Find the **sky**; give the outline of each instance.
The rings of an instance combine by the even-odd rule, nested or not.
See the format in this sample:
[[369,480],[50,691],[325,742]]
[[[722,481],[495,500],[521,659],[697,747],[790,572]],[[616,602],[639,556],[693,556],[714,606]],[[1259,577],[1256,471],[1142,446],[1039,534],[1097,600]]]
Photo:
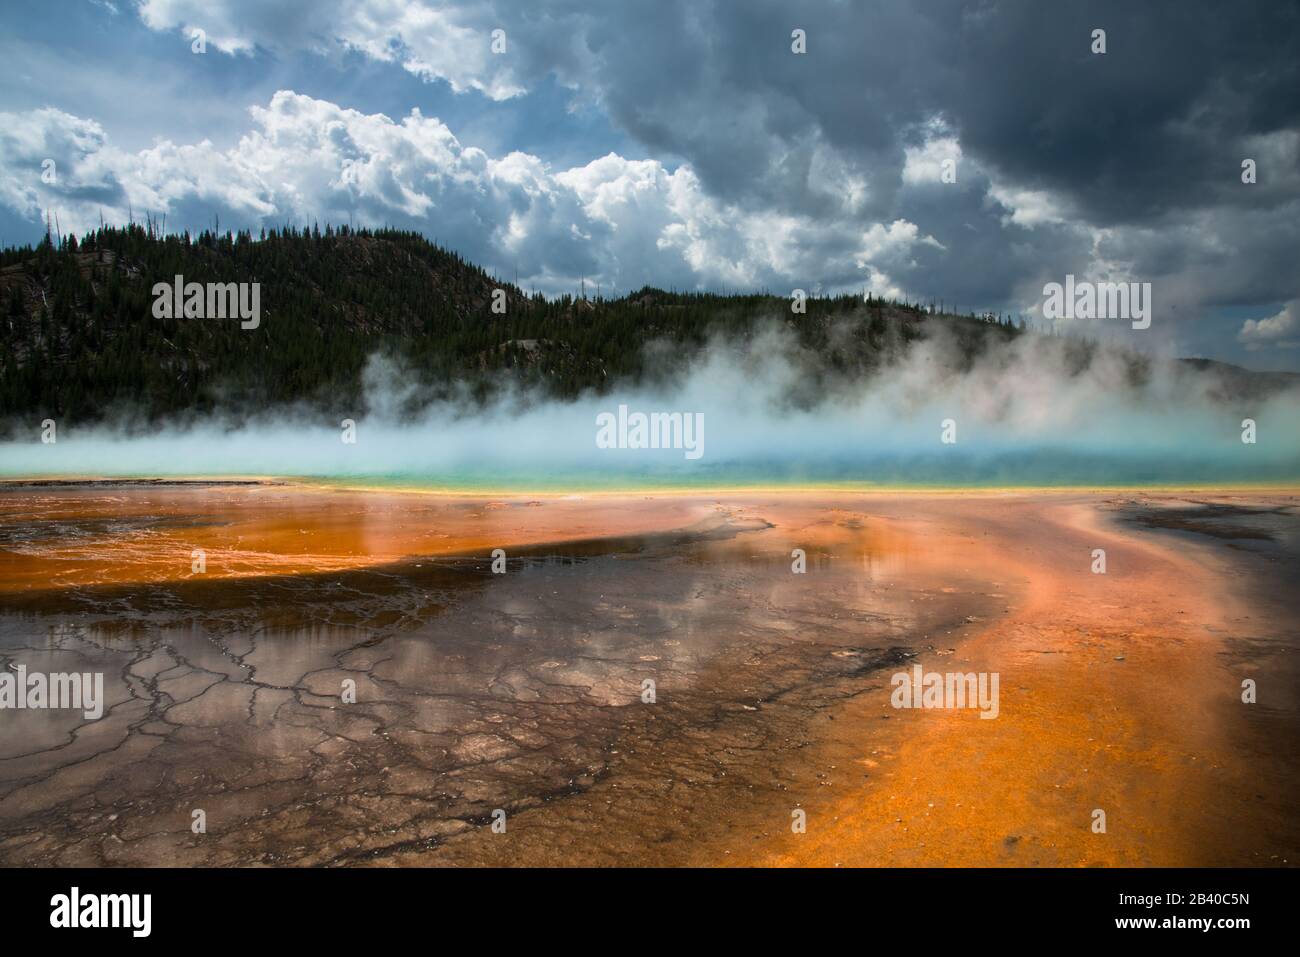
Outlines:
[[[598,283],[608,296],[652,285],[675,289],[860,292],[1026,316],[1030,322],[1179,356],[1205,356],[1260,369],[1300,369],[1300,5],[1295,0],[1067,2],[677,0],[414,2],[410,0],[6,0],[0,21],[0,245],[37,242],[51,216],[64,234],[153,215],[171,230],[345,223],[413,228],[504,277],[553,295]],[[1045,284],[1082,281],[1151,283],[1152,324],[1144,330],[1123,321],[1044,318]],[[1253,160],[1254,182],[1243,182],[1244,161]]]

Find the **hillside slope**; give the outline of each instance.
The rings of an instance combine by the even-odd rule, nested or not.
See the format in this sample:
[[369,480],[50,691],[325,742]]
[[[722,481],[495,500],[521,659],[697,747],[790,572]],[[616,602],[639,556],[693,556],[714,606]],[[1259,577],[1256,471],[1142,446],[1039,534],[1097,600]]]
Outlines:
[[[138,225],[0,253],[0,432],[50,417],[73,423],[125,418],[143,426],[219,412],[237,418],[293,403],[330,416],[365,409],[363,373],[371,356],[386,355],[424,401],[456,393],[484,397],[507,380],[562,399],[668,374],[689,361],[713,336],[745,340],[774,325],[785,327],[813,362],[804,393],[815,397],[826,381],[851,382],[870,375],[939,325],[954,338],[960,362],[991,351],[1025,333],[1011,323],[970,316],[936,316],[919,306],[848,296],[808,299],[806,315],[792,315],[788,299],[772,296],[675,293],[646,288],[617,299],[531,296],[412,232],[337,229],[186,236],[160,236]],[[156,318],[153,286],[179,275],[188,283],[259,283],[261,311],[256,329],[244,329],[238,319]],[[1080,368],[1088,363],[1093,346],[1081,340],[1073,345]],[[1239,387],[1254,388],[1262,381],[1239,369]],[[494,291],[504,294],[505,314],[492,311]],[[1145,360],[1132,357],[1133,375],[1142,376]]]

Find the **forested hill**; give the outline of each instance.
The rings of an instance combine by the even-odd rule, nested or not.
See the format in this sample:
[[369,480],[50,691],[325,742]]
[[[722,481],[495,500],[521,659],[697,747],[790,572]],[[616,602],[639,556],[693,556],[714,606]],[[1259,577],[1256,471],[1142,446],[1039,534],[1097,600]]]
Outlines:
[[[928,309],[850,296],[808,299],[806,315],[792,316],[789,299],[769,296],[672,293],[648,288],[616,299],[531,296],[412,232],[337,228],[176,236],[136,225],[0,252],[0,364],[0,429],[49,417],[73,423],[128,416],[139,423],[180,420],[217,411],[240,416],[295,402],[329,415],[362,409],[362,371],[375,353],[394,356],[426,397],[467,385],[483,397],[507,375],[561,399],[638,381],[649,373],[646,344],[664,341],[675,347],[655,349],[656,368],[688,359],[714,334],[744,337],[775,318],[784,322],[834,377],[867,376],[898,349],[923,336]],[[153,288],[181,274],[186,283],[259,283],[260,314],[257,328],[242,328],[239,319],[157,317]],[[972,354],[1022,334],[1008,319],[943,316]]]
[[[511,286],[496,283],[483,270],[411,233],[342,231],[274,231],[256,239],[248,233],[158,237],[139,225],[123,229],[104,229],[80,239],[0,252],[0,305],[5,356],[0,371],[0,419],[37,412],[81,422],[124,410],[146,419],[298,401],[345,405],[356,393],[366,356],[395,342],[432,373],[456,371],[501,342],[502,322],[489,323],[491,290],[504,286],[508,315],[524,313],[525,299]],[[153,288],[157,282],[171,283],[177,274],[187,283],[259,283],[260,319],[257,329],[243,329],[237,319],[155,318]]]
[[[373,353],[395,355],[426,386],[467,382],[483,391],[501,381],[503,370],[560,398],[641,378],[647,342],[664,338],[683,347],[660,352],[687,356],[714,331],[743,334],[761,319],[790,312],[789,300],[763,296],[723,296],[644,289],[619,299],[529,296],[413,232],[337,229],[161,237],[138,225],[0,253],[0,304],[4,353],[0,373],[0,422],[44,416],[83,422],[127,412],[143,422],[217,411],[240,413],[300,402],[327,412],[358,409],[364,364]],[[861,298],[811,299],[798,327],[806,345],[826,345],[826,362],[845,370],[870,368],[890,336],[908,338],[922,313],[919,308],[879,302],[864,310]],[[157,318],[153,287],[178,275],[187,283],[260,283],[260,318],[256,329],[243,329],[238,319]],[[857,315],[861,334],[834,348],[824,341],[830,315]],[[504,314],[493,311],[493,293],[504,290]]]

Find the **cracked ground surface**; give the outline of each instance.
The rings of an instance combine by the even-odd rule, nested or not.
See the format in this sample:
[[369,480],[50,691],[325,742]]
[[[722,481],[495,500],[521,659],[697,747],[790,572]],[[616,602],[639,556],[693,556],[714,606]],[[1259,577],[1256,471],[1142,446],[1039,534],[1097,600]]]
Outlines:
[[[1104,770],[1098,726],[1137,763],[1111,765],[1108,786],[1142,808],[1148,788],[1220,803],[1240,829],[1242,813],[1268,816],[1274,843],[1293,845],[1295,699],[1273,697],[1262,732],[1238,728],[1253,766],[1274,769],[1283,794],[1250,795],[1244,779],[1163,767],[1165,752],[1226,762],[1219,720],[1185,741],[1189,724],[1122,712],[1151,689],[1108,684],[1118,658],[1179,652],[1151,666],[1171,683],[1220,680],[1200,665],[1255,666],[1294,683],[1294,648],[1277,640],[1284,607],[1258,603],[1252,623],[1211,621],[1209,565],[1183,562],[1150,586],[1202,588],[1205,619],[1172,627],[1177,595],[1131,616],[1141,583],[1059,571],[1120,524],[1197,532],[1238,545],[1295,528],[1293,499],[1236,513],[1221,503],[858,496],[841,493],[482,498],[326,491],[257,482],[245,485],[19,487],[0,490],[0,667],[105,673],[104,717],[87,721],[79,711],[0,711],[0,863],[14,865],[275,865],[817,863],[1085,863],[1071,805],[1015,809],[1036,760],[1049,781],[1087,782]],[[889,675],[914,661],[1004,671],[1004,721],[890,710]],[[1111,863],[1185,862],[1200,818],[1113,842]],[[1036,685],[1043,663],[1068,660],[1084,667],[1065,722]],[[1129,550],[1166,561],[1164,546],[1126,531],[1112,544],[1122,570]],[[1185,652],[1218,628],[1235,629],[1188,666]],[[806,808],[814,826],[801,842],[789,835],[791,808]],[[915,772],[957,753],[965,763],[926,777]],[[1005,809],[974,819],[968,811],[984,796]],[[806,549],[807,575],[791,574],[791,549]],[[1255,861],[1267,841],[1227,849]],[[492,572],[492,549],[506,550],[505,574]],[[495,810],[506,811],[506,834],[491,830]],[[207,832],[191,832],[192,812],[202,809]],[[1075,688],[1055,671],[1046,691]],[[1087,524],[1102,512],[1119,518],[1100,529]]]
[[[973,608],[996,605],[973,576],[941,595],[873,581],[873,573],[894,565],[906,536],[878,529],[859,511],[813,507],[793,515],[794,528],[774,528],[757,502],[595,500],[474,502],[358,496],[252,485],[248,488],[86,489],[8,492],[0,540],[7,572],[0,629],[0,659],[36,671],[105,672],[105,715],[91,722],[75,711],[6,711],[0,750],[0,860],[12,864],[349,864],[426,855],[487,824],[498,807],[508,816],[585,791],[639,748],[665,756],[664,776],[640,795],[646,814],[622,836],[632,847],[661,840],[694,807],[696,781],[720,801],[717,784],[730,773],[746,800],[782,789],[770,768],[783,749],[801,746],[809,717],[856,690],[862,675],[907,658],[926,633],[956,629]],[[805,545],[815,589],[789,569],[795,540]],[[491,572],[491,547],[507,548],[506,573]],[[192,545],[205,549],[206,572],[192,575]],[[206,814],[207,832],[190,831],[195,809]],[[584,524],[616,530],[601,537],[586,535]],[[655,683],[654,703],[642,700],[647,678]],[[355,685],[355,703],[343,703],[345,681]]]

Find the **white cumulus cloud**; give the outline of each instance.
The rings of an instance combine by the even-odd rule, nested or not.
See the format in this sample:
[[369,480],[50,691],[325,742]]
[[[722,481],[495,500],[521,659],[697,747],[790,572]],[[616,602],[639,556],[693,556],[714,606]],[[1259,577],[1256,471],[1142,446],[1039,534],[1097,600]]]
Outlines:
[[1282,348],[1295,348],[1300,345],[1300,300],[1293,300],[1285,305],[1278,313],[1263,319],[1245,321],[1238,333],[1238,340],[1251,350],[1255,350],[1267,347]]
[[[940,246],[906,219],[864,226],[853,217],[837,219],[740,207],[708,195],[690,164],[671,169],[656,159],[633,160],[611,153],[580,166],[556,171],[538,157],[517,150],[497,158],[464,143],[441,121],[414,109],[399,120],[284,90],[250,111],[251,126],[230,149],[164,140],[136,153],[115,148],[99,123],[52,109],[0,116],[0,201],[31,220],[53,213],[64,233],[88,231],[98,223],[166,217],[167,229],[201,229],[217,221],[225,228],[354,221],[361,225],[393,224],[439,239],[481,264],[549,292],[570,290],[582,275],[624,293],[647,283],[688,288],[807,286],[894,288],[887,274],[918,245]],[[45,158],[55,159],[57,178],[47,183],[41,176]]]

